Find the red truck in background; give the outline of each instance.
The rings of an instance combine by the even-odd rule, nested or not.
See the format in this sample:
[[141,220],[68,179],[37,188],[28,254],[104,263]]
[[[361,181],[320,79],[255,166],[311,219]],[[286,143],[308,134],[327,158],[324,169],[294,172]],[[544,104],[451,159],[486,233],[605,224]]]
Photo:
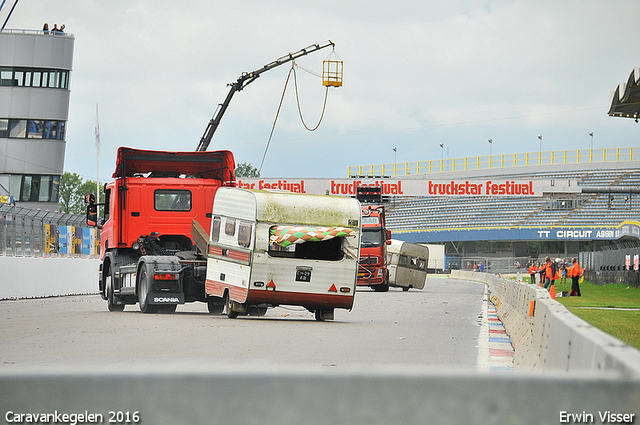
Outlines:
[[386,292],[389,288],[389,277],[387,265],[387,245],[391,244],[391,232],[386,229],[385,210],[384,206],[362,205],[362,227],[359,264],[357,286],[368,286],[379,292]]

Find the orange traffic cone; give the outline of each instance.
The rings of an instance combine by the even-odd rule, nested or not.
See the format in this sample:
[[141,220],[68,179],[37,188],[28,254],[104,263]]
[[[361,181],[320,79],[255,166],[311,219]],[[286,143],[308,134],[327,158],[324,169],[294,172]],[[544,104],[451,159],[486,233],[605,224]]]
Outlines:
[[556,298],[554,286],[552,283],[549,291],[550,295],[553,300],[556,300]]

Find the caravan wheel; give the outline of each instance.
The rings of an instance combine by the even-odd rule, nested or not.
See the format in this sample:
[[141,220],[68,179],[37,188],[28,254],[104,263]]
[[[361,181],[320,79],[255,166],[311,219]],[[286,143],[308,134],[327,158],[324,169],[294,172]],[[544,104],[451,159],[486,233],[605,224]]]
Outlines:
[[224,313],[222,314],[226,314],[228,318],[234,319],[238,317],[239,313],[235,311],[232,310],[232,301],[230,298],[229,292],[225,293]]

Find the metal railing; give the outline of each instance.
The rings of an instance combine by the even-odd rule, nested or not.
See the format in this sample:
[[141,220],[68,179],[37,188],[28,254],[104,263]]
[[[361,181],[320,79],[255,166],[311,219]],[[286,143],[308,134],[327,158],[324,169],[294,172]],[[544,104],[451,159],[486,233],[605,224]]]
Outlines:
[[52,32],[52,30],[46,31],[42,30],[22,29],[8,29],[4,28],[6,29],[0,30],[0,33],[7,34],[26,34],[39,35],[37,34],[44,35],[51,35],[61,37],[73,37],[74,35],[69,33],[63,32]]
[[511,167],[568,164],[603,162],[616,162],[640,160],[640,147],[624,148],[587,149],[522,153],[483,156],[399,163],[372,165],[350,166],[348,170],[348,176],[398,176],[458,171],[464,171]]
[[2,204],[0,208],[0,256],[35,257],[72,257],[95,258],[99,252],[99,234],[96,229],[87,227],[84,216],[44,210],[24,208],[18,206]]

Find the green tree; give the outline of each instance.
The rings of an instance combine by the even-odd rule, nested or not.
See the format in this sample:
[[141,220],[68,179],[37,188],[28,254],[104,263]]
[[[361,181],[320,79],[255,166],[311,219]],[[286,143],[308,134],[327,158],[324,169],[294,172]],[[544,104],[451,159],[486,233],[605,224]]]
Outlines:
[[76,197],[77,192],[82,183],[82,178],[76,173],[65,172],[61,178],[59,192],[60,212],[72,213],[77,202]]
[[254,167],[250,164],[245,162],[237,165],[235,169],[234,173],[236,177],[260,177],[260,174],[257,168]]
[[96,194],[96,182],[91,180],[83,181],[82,177],[75,173],[65,172],[62,176],[60,184],[60,211],[62,212],[74,214],[82,214],[85,212],[84,195],[91,193]]

